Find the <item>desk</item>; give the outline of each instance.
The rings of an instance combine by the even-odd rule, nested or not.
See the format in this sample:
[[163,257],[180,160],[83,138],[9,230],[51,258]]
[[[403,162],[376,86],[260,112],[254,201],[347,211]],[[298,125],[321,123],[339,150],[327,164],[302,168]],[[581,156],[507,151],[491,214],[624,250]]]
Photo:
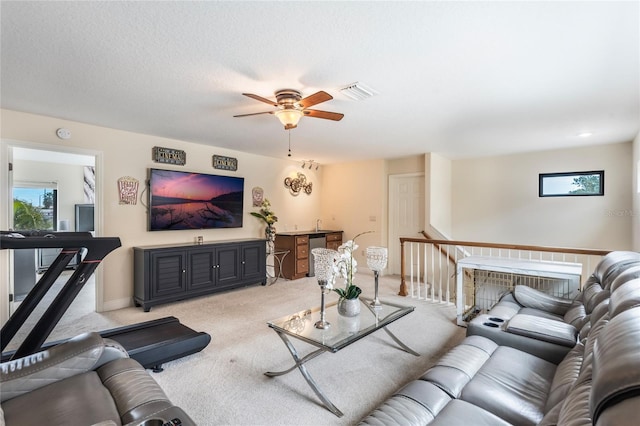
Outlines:
[[[380,307],[376,308],[370,307],[370,300],[361,298],[360,300],[368,309],[363,311],[356,317],[348,318],[339,316],[335,302],[326,306],[326,318],[331,325],[325,329],[317,329],[314,325],[320,318],[320,308],[303,310],[268,322],[268,326],[274,330],[283,341],[295,362],[293,366],[283,371],[264,373],[269,377],[285,375],[297,368],[326,408],[340,418],[343,414],[328,398],[320,389],[312,377],[304,364],[321,354],[328,352],[334,353],[344,348],[376,331],[383,329],[394,341],[400,349],[415,356],[420,356],[401,341],[390,331],[386,327],[393,322],[414,311],[414,306],[404,306],[382,301]],[[289,336],[319,348],[305,356],[301,357],[292,343]]]
[[[513,289],[514,285],[521,284],[526,285],[551,294],[555,296],[569,298],[571,294],[579,289],[582,271],[582,265],[578,263],[541,261],[492,257],[471,256],[460,260],[456,263],[457,305],[457,325],[466,326],[466,322],[463,317],[466,308],[477,306],[482,311],[489,310],[502,294]],[[484,291],[482,306],[478,306],[479,292],[478,287]],[[473,293],[469,287],[464,285],[464,281],[470,277]],[[473,270],[464,274],[463,269]],[[489,271],[479,275],[477,271]],[[482,281],[481,285],[477,285],[478,281]],[[466,300],[467,296],[470,300]]]
[[[284,278],[282,264],[285,258],[290,252],[290,250],[277,250],[267,254],[266,270],[267,278],[267,284],[270,285],[274,284],[279,278]],[[274,262],[270,263],[270,258],[272,258]],[[271,274],[271,270],[273,271]]]

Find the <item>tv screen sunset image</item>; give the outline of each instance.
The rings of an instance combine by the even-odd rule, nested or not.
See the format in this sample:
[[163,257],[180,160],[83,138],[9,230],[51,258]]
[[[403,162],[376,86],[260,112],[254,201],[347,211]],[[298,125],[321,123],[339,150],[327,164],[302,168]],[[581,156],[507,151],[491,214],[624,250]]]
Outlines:
[[150,198],[149,231],[162,230],[225,228],[242,227],[244,179],[238,177],[214,175],[199,173],[151,169],[149,183]]

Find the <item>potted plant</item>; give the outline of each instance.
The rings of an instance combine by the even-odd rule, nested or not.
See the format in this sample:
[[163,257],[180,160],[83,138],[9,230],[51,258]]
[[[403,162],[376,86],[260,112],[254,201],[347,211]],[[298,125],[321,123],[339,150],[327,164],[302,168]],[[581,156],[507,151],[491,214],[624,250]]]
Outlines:
[[338,311],[341,315],[348,316],[354,316],[359,314],[360,310],[360,304],[359,297],[362,291],[354,282],[355,275],[357,271],[357,262],[354,257],[354,253],[359,246],[354,242],[359,236],[374,231],[367,231],[357,235],[351,240],[347,241],[338,247],[338,255],[337,260],[334,264],[334,277],[339,276],[343,278],[345,283],[344,288],[337,288],[333,286],[333,291],[337,293],[340,297],[338,304]]
[[250,212],[251,215],[260,219],[264,221],[268,225],[265,231],[267,240],[268,240],[270,252],[272,251],[275,239],[276,231],[275,227],[273,226],[279,219],[271,209],[271,205],[268,199],[266,197],[262,202],[259,212]]

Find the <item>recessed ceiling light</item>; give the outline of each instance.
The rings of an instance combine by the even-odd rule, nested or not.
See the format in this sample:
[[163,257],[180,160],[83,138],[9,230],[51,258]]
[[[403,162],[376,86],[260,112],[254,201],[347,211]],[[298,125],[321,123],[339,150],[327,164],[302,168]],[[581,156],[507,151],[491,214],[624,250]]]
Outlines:
[[592,136],[594,134],[591,132],[583,132],[576,135],[579,137],[580,137],[584,138]]

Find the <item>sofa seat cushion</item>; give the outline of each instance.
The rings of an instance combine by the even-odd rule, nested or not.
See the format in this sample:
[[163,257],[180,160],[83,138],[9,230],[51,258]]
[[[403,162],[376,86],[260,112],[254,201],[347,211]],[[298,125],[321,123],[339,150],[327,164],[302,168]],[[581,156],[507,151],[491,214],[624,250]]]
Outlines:
[[461,424],[462,420],[466,424],[477,426],[507,426],[511,424],[493,414],[481,408],[462,400],[451,400],[428,426],[449,426]]
[[430,382],[419,380],[415,380],[398,391],[390,398],[360,422],[361,425],[383,426],[398,425],[425,425],[431,422],[451,399],[445,392]]
[[31,391],[27,397],[18,397],[2,402],[6,425],[43,425],[47,424],[58,425],[91,425],[106,421],[113,421],[117,426],[121,424],[120,416],[109,392],[103,385],[97,373],[91,371],[68,378]]
[[510,423],[520,425],[535,425],[543,418],[546,402],[557,365],[519,350],[504,346],[500,346],[494,352],[491,357],[462,391],[460,399],[481,407]]
[[428,381],[433,383],[442,389],[453,398],[457,398],[466,384],[474,377],[477,372],[487,361],[498,346],[493,341],[481,336],[469,336],[462,342],[440,358],[438,362],[419,379]]

